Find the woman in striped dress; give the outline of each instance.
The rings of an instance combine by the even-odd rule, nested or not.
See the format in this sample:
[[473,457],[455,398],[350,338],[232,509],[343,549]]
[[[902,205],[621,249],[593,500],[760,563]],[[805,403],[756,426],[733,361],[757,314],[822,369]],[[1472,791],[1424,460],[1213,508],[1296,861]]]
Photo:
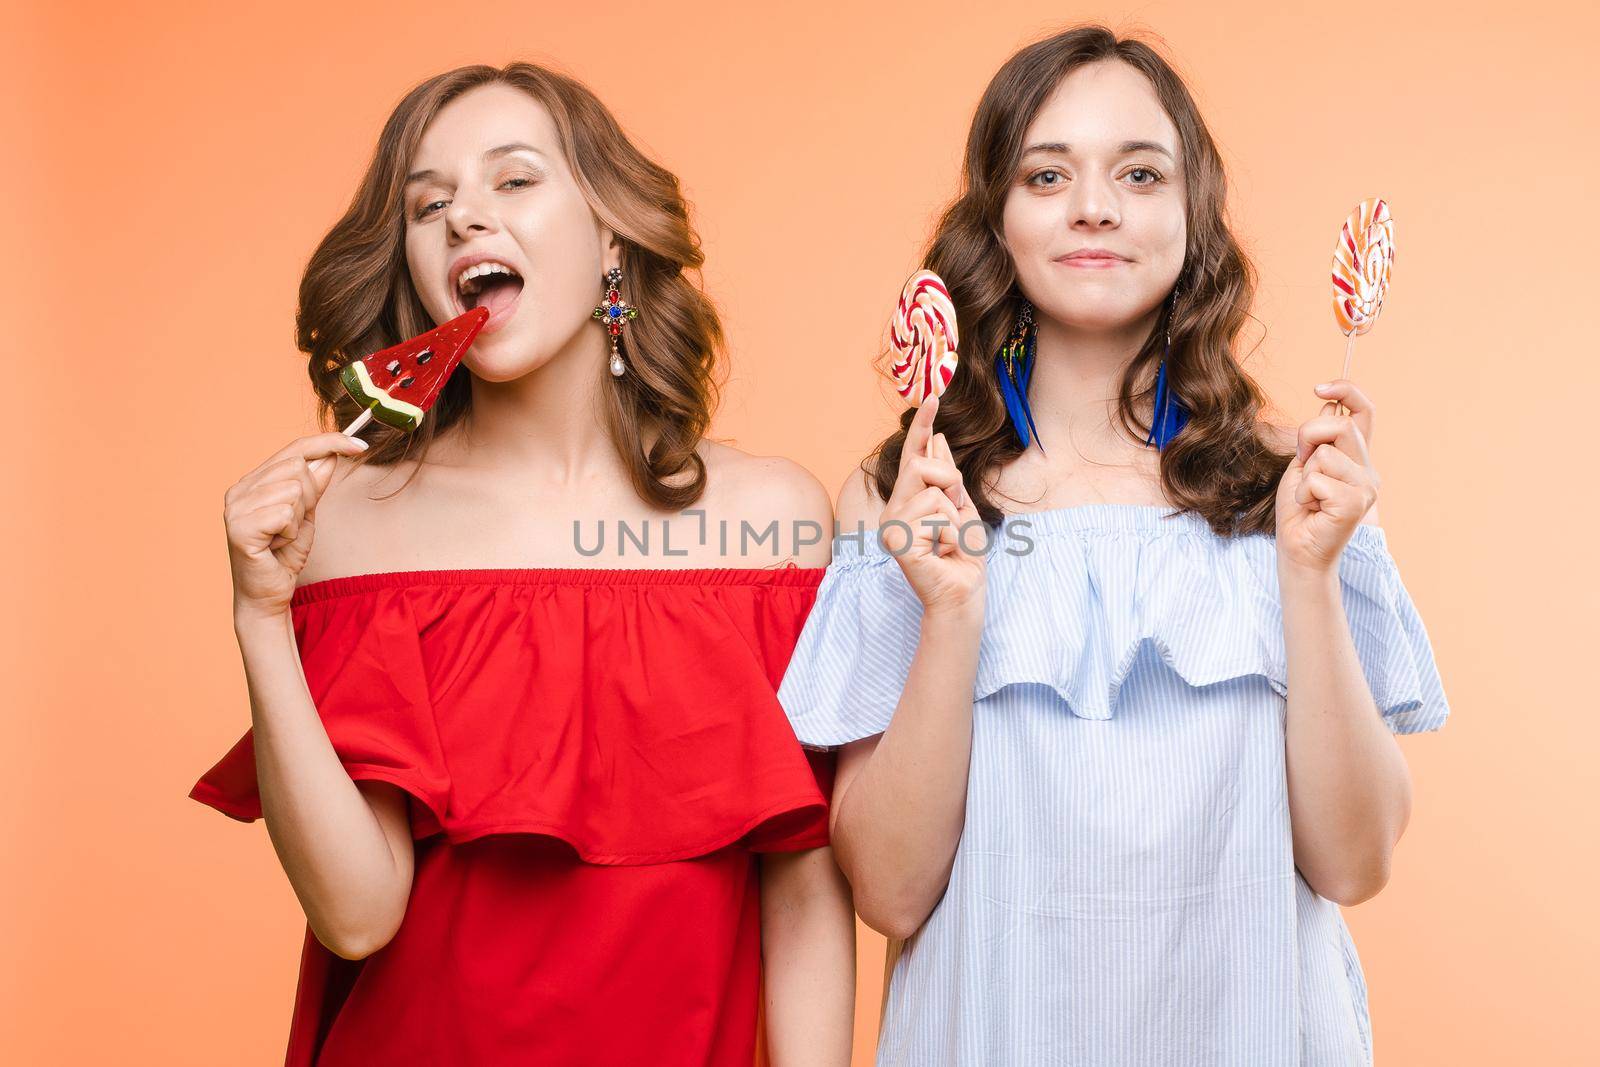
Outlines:
[[[1148,46],[1087,26],[1024,48],[997,73],[978,108],[968,143],[962,193],[942,219],[925,262],[946,279],[962,326],[962,364],[948,392],[910,415],[842,490],[834,557],[779,694],[803,744],[839,751],[831,837],[863,920],[893,939],[879,1065],[1359,1065],[1372,1061],[1365,978],[1340,911],[1380,891],[1411,808],[1409,771],[1394,734],[1438,729],[1449,713],[1427,635],[1377,524],[1372,402],[1348,379],[1317,387],[1322,411],[1295,429],[1272,424],[1261,391],[1240,368],[1238,341],[1253,295],[1253,270],[1223,221],[1225,181],[1219,154],[1181,80]],[[995,354],[1015,335],[1030,416],[1003,401]]]

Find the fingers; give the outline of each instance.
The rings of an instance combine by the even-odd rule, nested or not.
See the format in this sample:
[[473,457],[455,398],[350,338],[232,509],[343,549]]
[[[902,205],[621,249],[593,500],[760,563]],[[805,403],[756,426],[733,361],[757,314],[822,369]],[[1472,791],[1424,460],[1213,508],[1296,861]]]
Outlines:
[[1333,501],[1336,497],[1335,481],[1327,475],[1317,472],[1311,472],[1302,476],[1296,488],[1295,498],[1298,505],[1307,506],[1315,502],[1319,508]]
[[366,442],[337,432],[300,438],[281,449],[244,476],[228,490],[225,499],[230,499],[247,493],[256,486],[305,472],[307,485],[311,491],[310,502],[314,503],[330,482],[334,467],[331,457],[340,455],[357,456],[368,449]]
[[931,457],[918,453],[902,452],[899,473],[887,505],[891,507],[900,506],[927,487],[936,486],[947,493],[953,505],[959,506],[966,496],[961,475],[952,458],[947,443],[940,445],[941,434],[932,439],[935,445],[935,454]]
[[[254,550],[260,547],[257,543],[263,533],[267,534],[265,548],[276,548],[287,542],[277,531],[287,526],[297,525],[301,516],[314,506],[319,492],[303,459],[296,457],[282,460],[258,473],[254,484],[238,483],[225,494],[225,522],[234,541],[241,546]],[[287,518],[276,519],[264,513],[266,509],[279,507],[290,504],[292,510]],[[274,523],[269,529],[262,524],[270,522]]]
[[1369,511],[1376,499],[1376,490],[1369,486],[1349,483],[1318,471],[1309,471],[1300,478],[1295,490],[1295,502],[1302,507],[1325,512],[1336,519],[1357,523]]
[[244,552],[254,555],[276,546],[282,537],[284,543],[293,541],[298,535],[303,516],[299,484],[285,481],[262,487],[230,503],[225,510],[224,518],[231,543]]
[[952,502],[959,510],[969,505],[969,497],[964,488],[964,484],[950,448],[945,434],[939,433],[933,437],[934,451],[934,458],[948,465],[948,468],[956,473],[955,485],[945,486]]
[[906,438],[902,446],[900,471],[903,472],[908,461],[915,457],[926,457],[932,429],[938,406],[938,397],[930,394],[919,407],[907,431]]
[[1310,419],[1299,427],[1295,462],[1303,464],[1317,447],[1325,443],[1330,444],[1365,466],[1370,462],[1365,436],[1353,415],[1322,414]]
[[265,459],[250,474],[258,474],[273,465],[286,459],[297,457],[310,461],[323,456],[336,455],[356,455],[366,450],[366,442],[339,432],[327,432],[297,438]]
[[[1336,504],[1341,514],[1345,505],[1355,514],[1364,516],[1376,501],[1380,482],[1377,472],[1369,466],[1362,465],[1330,444],[1322,444],[1316,449],[1305,464],[1301,485],[1297,487],[1296,500],[1303,505],[1315,498],[1321,507]],[[1317,479],[1315,484],[1309,484],[1313,476]]]
[[326,433],[300,438],[274,453],[225,492],[224,517],[231,541],[247,553],[273,549],[295,542],[304,521],[314,510],[334,471],[333,456],[358,454],[366,450],[366,443],[339,433]]
[[943,489],[936,486],[930,486],[912,498],[901,520],[910,526],[913,543],[922,544],[933,556],[945,555],[948,547],[954,547],[957,531],[961,520],[957,509]]
[[[291,501],[294,505],[294,514],[291,524],[274,537],[268,548],[276,549],[297,539],[300,521],[313,513],[327,484],[327,478],[319,478],[315,463],[308,465],[303,458],[295,457],[282,462],[287,467],[283,484],[293,486],[298,490]],[[327,466],[327,476],[332,477],[332,459],[324,458],[315,462]]]
[[1359,427],[1364,439],[1370,444],[1374,430],[1375,416],[1375,406],[1369,397],[1350,380],[1341,378],[1317,386],[1315,390],[1318,396],[1333,403],[1336,414],[1338,405],[1342,404]]
[[1363,477],[1364,468],[1349,456],[1330,444],[1321,444],[1314,450],[1303,466],[1307,472],[1317,471],[1341,480],[1353,482]]
[[926,554],[939,557],[958,551],[982,557],[989,549],[989,534],[973,508],[959,509],[951,502],[945,490],[937,486],[928,486],[908,499],[903,505],[885,511],[879,532],[880,543],[893,555],[900,556],[919,546]]

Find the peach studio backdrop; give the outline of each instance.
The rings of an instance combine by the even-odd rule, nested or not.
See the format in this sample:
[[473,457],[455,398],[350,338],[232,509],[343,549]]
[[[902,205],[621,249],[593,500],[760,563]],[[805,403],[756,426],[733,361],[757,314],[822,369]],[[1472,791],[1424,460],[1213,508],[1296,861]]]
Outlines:
[[[1600,722],[1592,678],[1596,584],[1590,434],[1596,388],[1594,327],[1596,11],[1585,5],[1418,4],[1364,10],[1273,2],[1099,6],[1001,0],[804,7],[769,16],[741,3],[341,4],[292,2],[261,11],[211,4],[7,5],[0,129],[4,131],[6,376],[13,386],[7,469],[0,799],[8,874],[0,881],[0,1054],[10,1064],[276,1064],[284,1046],[302,919],[261,827],[242,827],[185,798],[189,785],[248,725],[245,693],[230,626],[219,497],[236,475],[311,422],[302,364],[289,339],[302,262],[349,197],[388,110],[415,81],[468,61],[549,60],[589,82],[635,136],[686,182],[709,253],[708,287],[726,311],[734,367],[716,433],[754,452],[792,455],[835,489],[895,412],[867,365],[891,301],[955,181],[964,131],[984,82],[1012,50],[1065,23],[1092,18],[1160,33],[1193,87],[1232,168],[1234,219],[1263,276],[1252,369],[1296,422],[1317,410],[1310,385],[1338,373],[1344,347],[1330,320],[1325,281],[1336,226],[1363,196],[1386,195],[1397,217],[1399,252],[1390,306],[1358,348],[1355,374],[1381,406],[1376,448],[1388,536],[1434,640],[1455,716],[1443,733],[1403,739],[1416,781],[1416,812],[1385,893],[1348,913],[1367,969],[1379,1062],[1394,1064],[1574,1064],[1600,1044],[1595,995],[1593,759]],[[878,1020],[883,940],[862,930],[856,1063],[869,1063]]]

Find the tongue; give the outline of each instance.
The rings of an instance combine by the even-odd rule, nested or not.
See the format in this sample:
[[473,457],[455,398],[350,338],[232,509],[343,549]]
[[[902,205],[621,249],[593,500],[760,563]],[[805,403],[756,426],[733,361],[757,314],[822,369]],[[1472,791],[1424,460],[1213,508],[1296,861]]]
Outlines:
[[516,302],[523,288],[523,283],[520,279],[504,278],[486,282],[474,299],[474,307],[487,307],[493,316],[499,315],[508,309]]

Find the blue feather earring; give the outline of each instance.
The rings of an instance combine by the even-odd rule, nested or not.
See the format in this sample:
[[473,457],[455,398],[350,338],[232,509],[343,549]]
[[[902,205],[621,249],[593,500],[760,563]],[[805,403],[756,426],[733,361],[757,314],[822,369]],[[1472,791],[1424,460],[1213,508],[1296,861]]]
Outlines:
[[1022,447],[1026,449],[1031,440],[1038,444],[1042,453],[1028,398],[1028,390],[1035,359],[1036,333],[1031,302],[1023,297],[1012,331],[995,358],[995,365],[1001,393],[1011,424]]
[[1158,371],[1150,431],[1145,444],[1162,450],[1188,421],[1189,413],[1169,385],[1167,373],[1167,366],[1171,350],[1171,325],[1179,290],[1175,287],[1170,298],[1166,319],[1164,352]]

